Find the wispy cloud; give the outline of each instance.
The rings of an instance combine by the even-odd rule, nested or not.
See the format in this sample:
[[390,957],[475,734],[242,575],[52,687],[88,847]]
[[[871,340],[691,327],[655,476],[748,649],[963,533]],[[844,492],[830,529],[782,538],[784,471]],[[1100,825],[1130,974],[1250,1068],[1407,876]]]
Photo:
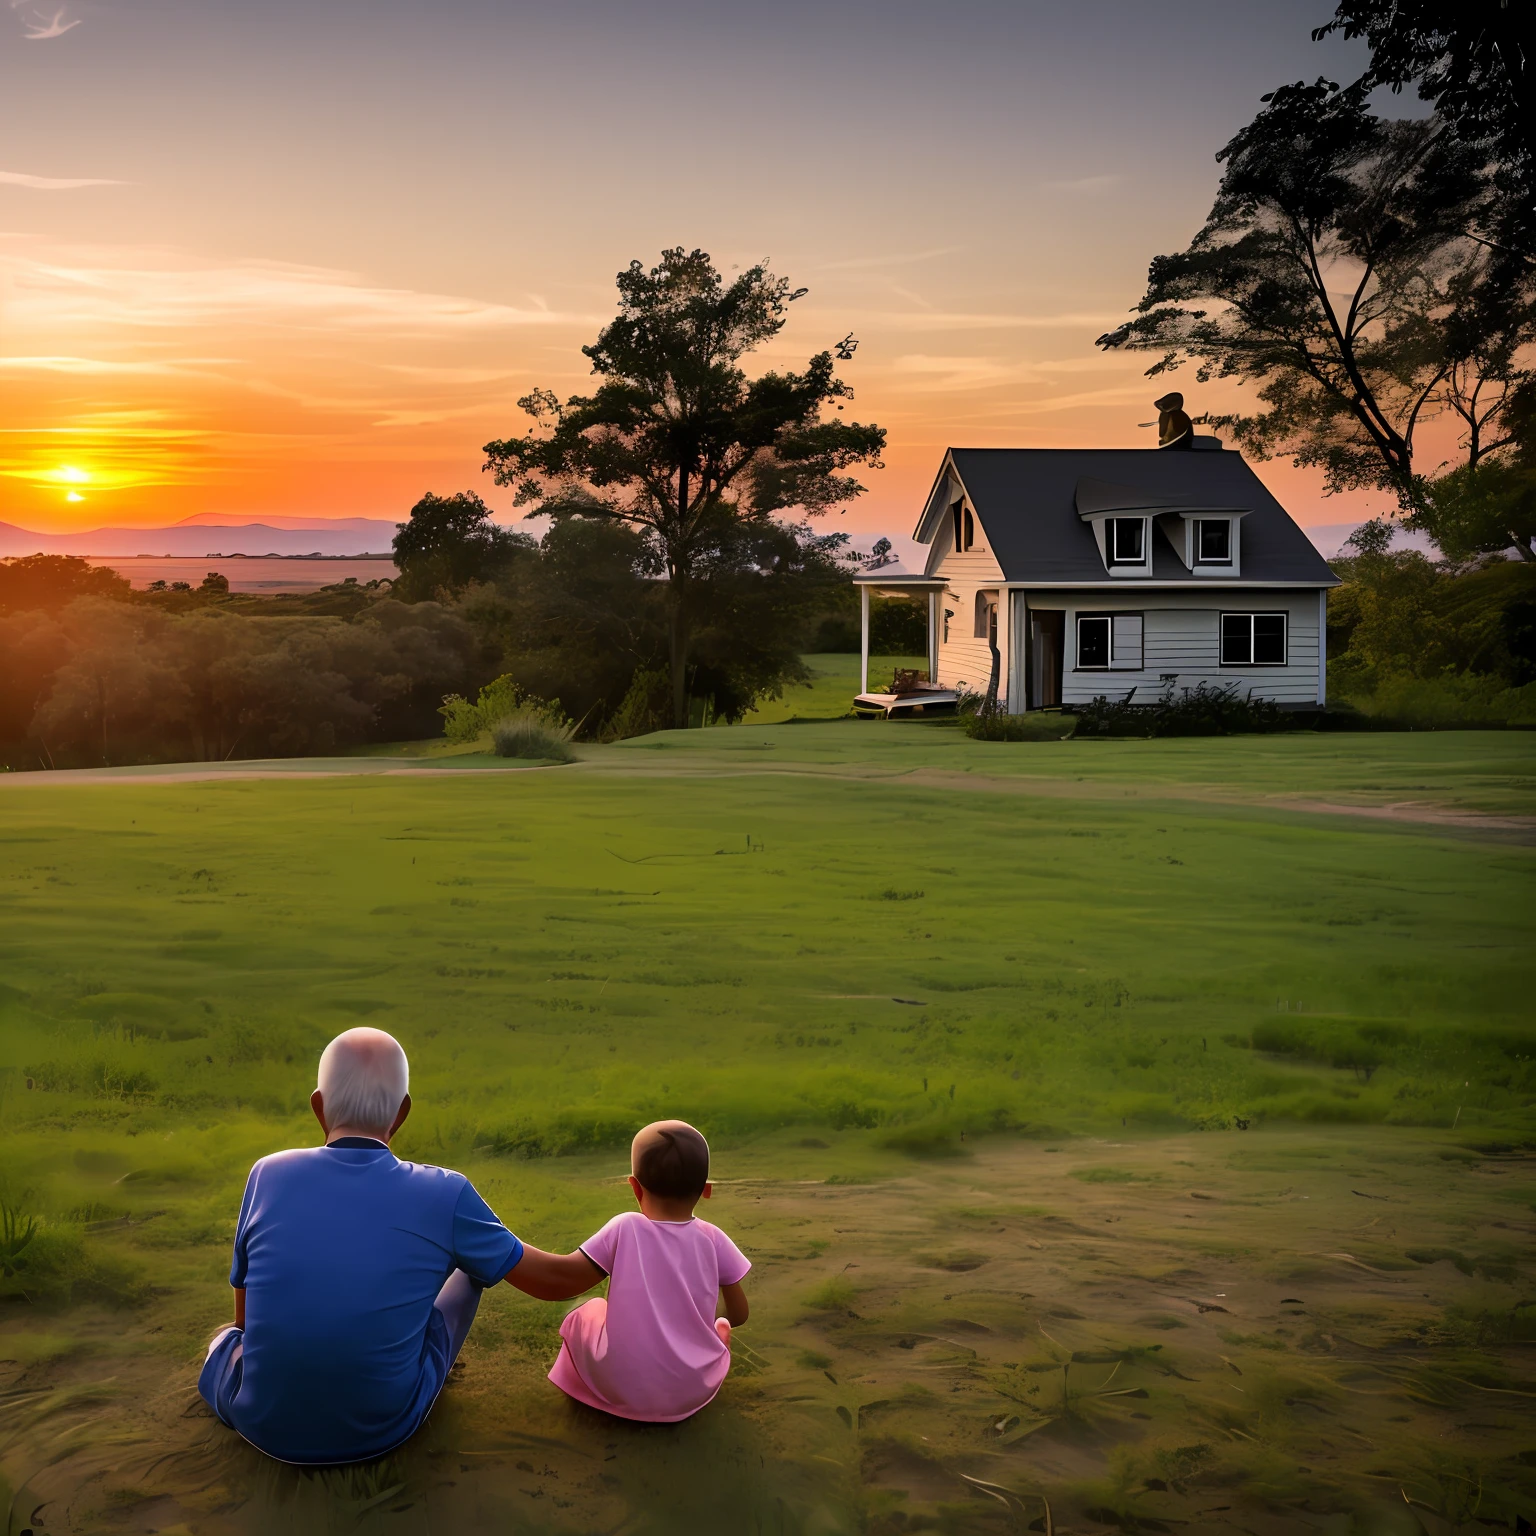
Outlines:
[[128,185],[118,180],[98,178],[60,178],[41,176],[20,172],[0,170],[0,185],[12,185],[37,190],[50,191],[69,190],[88,187]]
[[1079,178],[1047,181],[1041,184],[1045,188],[1050,190],[1076,192],[1097,192],[1109,190],[1121,184],[1122,178],[1119,174],[1101,174]]
[[993,389],[1007,386],[1054,385],[1061,375],[1114,371],[1115,360],[1092,352],[1081,357],[1039,361],[1004,360],[989,356],[912,354],[896,358],[894,368],[905,391],[927,395]]
[[1055,329],[1070,330],[1087,329],[1122,322],[1124,313],[1064,313],[1049,315],[1038,315],[1015,313],[977,313],[946,311],[923,311],[919,312],[869,312],[859,318],[861,324],[878,325],[882,330],[930,332],[982,330]]
[[0,372],[40,372],[88,376],[147,375],[170,376],[204,376],[207,370],[238,363],[238,359],[224,358],[114,360],[67,355],[0,355]]
[[952,245],[917,252],[863,256],[820,264],[818,271],[864,270],[909,265],[957,253],[966,248],[962,246]]
[[25,29],[24,36],[26,40],[50,40],[61,36],[81,24],[80,18],[66,20],[67,10],[62,7],[50,16],[24,0],[11,0],[12,10],[17,11]]
[[9,281],[9,320],[18,325],[131,327],[140,331],[246,321],[265,327],[275,324],[309,330],[359,330],[402,336],[533,326],[594,325],[593,317],[511,305],[461,296],[377,286],[351,272],[255,259],[223,264],[203,262],[174,251],[101,248],[64,252],[50,258],[0,249],[0,269]]

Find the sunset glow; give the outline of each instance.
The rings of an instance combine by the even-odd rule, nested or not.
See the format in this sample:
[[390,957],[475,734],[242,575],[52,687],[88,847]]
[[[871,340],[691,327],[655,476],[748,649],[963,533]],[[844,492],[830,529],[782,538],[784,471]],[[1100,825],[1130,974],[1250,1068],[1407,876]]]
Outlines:
[[[845,526],[904,532],[944,445],[1145,444],[1151,389],[1141,360],[1091,346],[1140,296],[1148,258],[1185,242],[1207,210],[1219,171],[1212,155],[1277,80],[1344,65],[1350,45],[1308,42],[1319,8],[1290,2],[1254,16],[1239,35],[1189,16],[1171,28],[1147,8],[1103,0],[1065,26],[1054,11],[974,0],[936,15],[785,9],[777,43],[763,46],[749,13],[672,0],[649,7],[644,31],[625,9],[598,3],[550,14],[513,7],[200,7],[177,0],[149,11],[108,3],[45,41],[0,37],[0,90],[13,110],[0,189],[0,520],[39,530],[164,525],[198,513],[399,517],[422,492],[474,488],[510,517],[510,498],[480,473],[482,443],[524,426],[514,401],[536,383],[573,393],[589,381],[580,348],[612,312],[614,272],[673,243],[705,246],[726,269],[762,258],[809,291],[761,365],[796,363],[852,331],[861,346],[846,370],[860,414],[889,428],[890,454]],[[654,106],[645,66],[652,54],[685,59],[710,130],[637,166],[623,142]],[[1303,522],[1339,521],[1360,512],[1316,500],[1316,481],[1274,464]],[[413,96],[434,102],[431,135],[400,111],[398,62],[407,58]],[[1182,380],[1198,410],[1230,406],[1231,391]],[[90,503],[57,492],[89,483]],[[586,105],[568,111],[575,80]]]

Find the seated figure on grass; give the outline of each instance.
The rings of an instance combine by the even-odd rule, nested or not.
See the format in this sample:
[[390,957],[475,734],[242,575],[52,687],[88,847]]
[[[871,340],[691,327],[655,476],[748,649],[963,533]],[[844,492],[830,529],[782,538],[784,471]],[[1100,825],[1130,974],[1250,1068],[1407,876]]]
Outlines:
[[[652,1422],[673,1422],[690,1417],[713,1399],[729,1371],[731,1329],[747,1321],[749,1308],[741,1283],[751,1266],[725,1232],[693,1214],[700,1200],[710,1198],[709,1150],[703,1135],[685,1122],[673,1120],[646,1125],[632,1141],[630,1184],[640,1209],[617,1214],[568,1259],[589,1264],[592,1280],[608,1277],[608,1297],[591,1299],[565,1316],[561,1326],[562,1346],[549,1378],[571,1398],[619,1417]],[[717,1299],[724,1299],[725,1317],[715,1318]]]
[[328,1466],[371,1459],[400,1445],[420,1426],[446,1380],[479,1306],[482,1289],[504,1280],[541,1299],[563,1299],[591,1287],[586,1272],[571,1284],[569,1262],[524,1245],[504,1226],[462,1173],[397,1160],[387,1145],[410,1112],[407,1059],[398,1042],[382,1031],[360,1027],[339,1035],[324,1050],[311,1105],[325,1135],[324,1146],[280,1152],[257,1161],[248,1179],[236,1230],[231,1278],[236,1323],[214,1337],[201,1373],[198,1389],[220,1419],[276,1460]]
[[[260,1160],[250,1173],[237,1225],[231,1274],[236,1320],[211,1341],[198,1388],[219,1419],[276,1460],[308,1465],[333,1465],[373,1459],[404,1443],[425,1420],[466,1338],[484,1288],[502,1280],[543,1301],[575,1297],[601,1280],[605,1267],[582,1251],[558,1256],[525,1246],[504,1226],[461,1173],[397,1160],[388,1144],[411,1110],[406,1056],[397,1041],[383,1031],[361,1028],[342,1033],[325,1048],[311,1105],[326,1137],[324,1146],[280,1152]],[[709,1329],[713,1347],[700,1351],[691,1335],[674,1338],[709,1390],[692,1385],[667,1401],[694,1405],[676,1413],[636,1412],[638,1418],[685,1417],[711,1398],[728,1368],[727,1335]],[[685,1225],[702,1188],[679,1216],[674,1201],[648,1219]],[[593,1242],[599,1259],[619,1269],[625,1246]],[[747,1312],[738,1286],[728,1288],[728,1317],[742,1322]],[[743,1274],[747,1263],[719,1233],[731,1253]]]

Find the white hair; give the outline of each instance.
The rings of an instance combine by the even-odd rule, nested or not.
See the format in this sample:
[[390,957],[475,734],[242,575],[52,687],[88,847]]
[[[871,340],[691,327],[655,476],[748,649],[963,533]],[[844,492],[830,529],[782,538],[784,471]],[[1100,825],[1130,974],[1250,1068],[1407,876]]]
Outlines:
[[328,1124],[387,1136],[409,1087],[409,1068],[405,1051],[391,1035],[375,1028],[359,1027],[345,1031],[330,1042],[320,1058],[317,1083]]

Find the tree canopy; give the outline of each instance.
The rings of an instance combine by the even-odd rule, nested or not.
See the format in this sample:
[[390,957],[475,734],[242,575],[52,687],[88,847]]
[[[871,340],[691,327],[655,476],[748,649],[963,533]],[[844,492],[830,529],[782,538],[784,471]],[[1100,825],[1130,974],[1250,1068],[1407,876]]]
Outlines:
[[392,548],[401,575],[397,594],[408,601],[458,593],[473,581],[488,579],[533,543],[528,537],[494,524],[490,508],[471,490],[444,497],[427,493],[411,509],[407,523],[398,524]]
[[131,593],[131,583],[110,568],[92,565],[82,557],[41,554],[0,561],[0,614],[38,610],[55,612],[77,598],[87,596],[125,598]]
[[1485,145],[1497,166],[1496,179],[1502,196],[1493,213],[1489,234],[1512,254],[1529,258],[1536,247],[1536,84],[1530,63],[1530,15],[1503,0],[1341,0],[1333,19],[1312,32],[1317,41],[1335,32],[1367,41],[1372,57],[1360,84],[1367,88],[1386,86],[1399,93],[1410,82],[1459,138]]
[[1103,342],[1163,353],[1149,375],[1195,361],[1200,381],[1233,377],[1254,387],[1264,410],[1210,418],[1261,458],[1289,452],[1297,464],[1322,468],[1329,491],[1369,487],[1389,490],[1406,511],[1422,505],[1423,468],[1415,458],[1420,427],[1435,412],[1449,408],[1460,418],[1466,463],[1474,463],[1509,440],[1501,412],[1525,372],[1523,355],[1536,321],[1529,292],[1488,300],[1489,251],[1469,233],[1493,195],[1485,153],[1444,130],[1438,120],[1386,121],[1371,113],[1363,89],[1321,81],[1284,86],[1267,97],[1262,111],[1218,155],[1225,172],[1208,220],[1184,252],[1154,258],[1135,319]]
[[[486,445],[487,466],[499,484],[515,485],[518,502],[553,514],[626,524],[637,530],[666,587],[672,724],[687,725],[692,642],[723,582],[773,578],[773,569],[756,563],[774,544],[775,515],[793,510],[815,517],[863,492],[848,470],[859,463],[879,468],[884,429],[837,419],[853,391],[837,377],[832,349],[815,354],[802,370],[747,375],[741,360],[780,334],[789,304],[802,295],[758,262],[727,282],[706,252],[678,247],[664,251],[659,265],[648,270],[637,260],[618,275],[619,314],[583,352],[600,381],[594,392],[561,401],[551,390],[537,389],[518,402],[535,424],[530,432]],[[835,350],[841,359],[851,357],[855,344],[850,337]]]

